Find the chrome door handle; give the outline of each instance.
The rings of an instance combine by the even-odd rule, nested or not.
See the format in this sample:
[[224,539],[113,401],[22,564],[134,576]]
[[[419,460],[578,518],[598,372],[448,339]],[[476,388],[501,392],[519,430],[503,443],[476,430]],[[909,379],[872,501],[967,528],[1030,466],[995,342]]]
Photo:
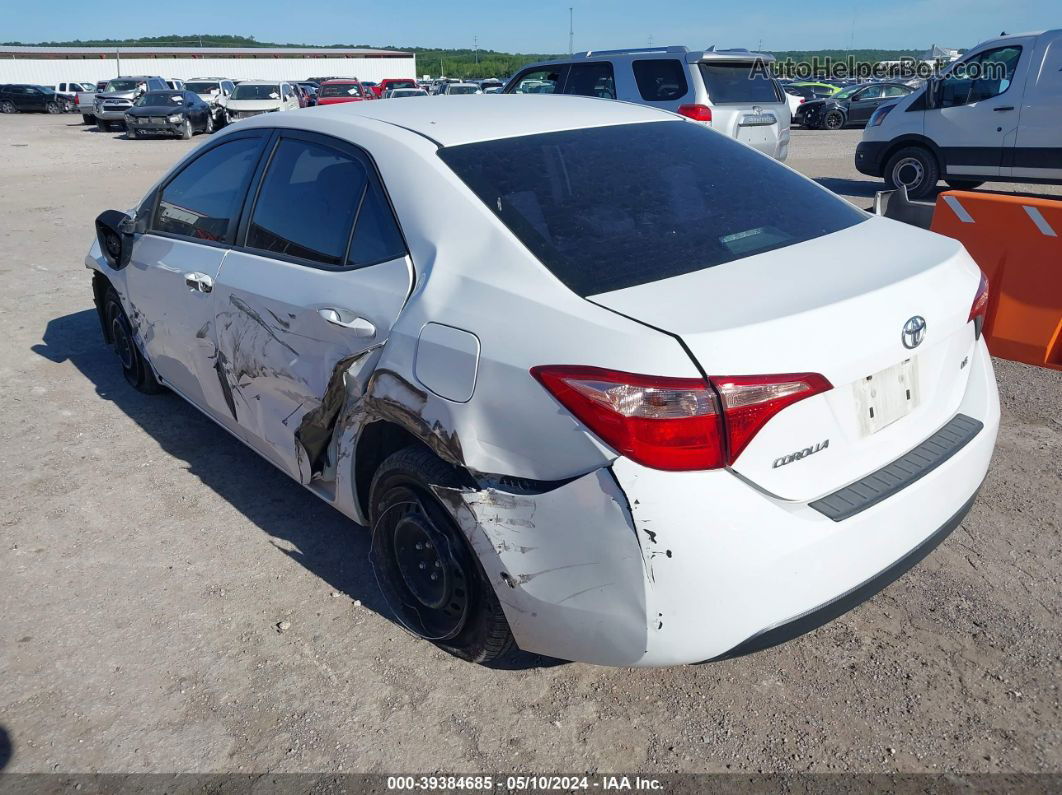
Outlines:
[[376,327],[367,319],[357,316],[347,310],[342,310],[331,308],[322,308],[317,311],[325,321],[337,326],[354,331],[355,336],[369,338],[376,336]]
[[206,274],[196,272],[184,274],[185,283],[187,287],[192,290],[204,293],[208,293],[212,291],[213,285],[213,281],[211,277]]

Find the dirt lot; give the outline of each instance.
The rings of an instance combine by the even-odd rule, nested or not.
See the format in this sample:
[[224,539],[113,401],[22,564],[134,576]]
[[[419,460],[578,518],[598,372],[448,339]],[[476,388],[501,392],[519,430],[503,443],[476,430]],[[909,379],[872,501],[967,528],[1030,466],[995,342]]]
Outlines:
[[[172,396],[146,397],[126,387],[112,353],[103,347],[82,262],[98,212],[133,205],[153,180],[195,141],[128,141],[81,126],[76,116],[0,117],[0,269],[6,285],[0,293],[0,459],[3,465],[0,557],[0,724],[14,748],[7,771],[494,771],[1041,771],[1062,769],[1062,709],[1060,703],[1062,582],[1062,374],[996,361],[1005,410],[997,454],[980,499],[964,524],[924,563],[870,602],[810,635],[758,655],[717,664],[660,670],[609,669],[518,655],[496,670],[469,666],[406,634],[388,618],[367,563],[367,535]],[[855,173],[851,156],[860,132],[795,132],[791,164],[865,207],[880,185]]]

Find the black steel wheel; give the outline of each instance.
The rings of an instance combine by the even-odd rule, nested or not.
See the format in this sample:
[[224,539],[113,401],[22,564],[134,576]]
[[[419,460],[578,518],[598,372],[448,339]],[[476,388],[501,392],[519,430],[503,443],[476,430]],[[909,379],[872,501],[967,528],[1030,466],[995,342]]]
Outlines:
[[112,347],[119,359],[126,381],[137,390],[149,394],[154,394],[162,391],[162,387],[156,378],[152,369],[143,357],[136,344],[131,324],[118,296],[113,288],[109,288],[104,299],[103,316]]
[[377,470],[370,491],[370,517],[372,524],[371,562],[382,592],[400,622],[410,631],[467,661],[488,663],[510,650],[514,640],[495,592],[461,530],[432,493],[431,486],[457,487],[463,483],[457,471],[424,448],[408,447],[388,457]]

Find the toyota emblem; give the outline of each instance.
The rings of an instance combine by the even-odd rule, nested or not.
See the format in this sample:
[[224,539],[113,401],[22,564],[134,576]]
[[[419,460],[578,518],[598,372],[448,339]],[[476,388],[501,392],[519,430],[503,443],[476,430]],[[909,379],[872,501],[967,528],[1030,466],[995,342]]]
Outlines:
[[904,346],[909,349],[914,349],[922,343],[926,335],[926,331],[927,325],[925,319],[921,316],[914,316],[904,323],[902,334],[902,341]]

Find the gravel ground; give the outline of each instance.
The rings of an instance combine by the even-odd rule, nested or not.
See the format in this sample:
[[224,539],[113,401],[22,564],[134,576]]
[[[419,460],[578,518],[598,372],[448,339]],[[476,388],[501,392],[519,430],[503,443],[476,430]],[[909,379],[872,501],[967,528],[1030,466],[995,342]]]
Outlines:
[[[101,339],[82,262],[99,211],[133,205],[155,178],[195,141],[130,141],[77,124],[77,116],[0,117],[0,269],[6,285],[0,293],[0,460],[3,470],[0,564],[0,725],[13,746],[8,772],[232,771],[521,772],[1053,771],[1062,769],[1060,693],[1062,374],[996,360],[1004,412],[998,450],[979,500],[963,525],[925,562],[871,601],[808,636],[766,652],[718,664],[657,670],[610,669],[517,655],[496,670],[467,665],[404,633],[388,618],[366,560],[367,535],[172,396],[146,397],[129,389]],[[880,183],[862,177],[851,166],[858,132],[796,132],[790,164],[865,207]]]

